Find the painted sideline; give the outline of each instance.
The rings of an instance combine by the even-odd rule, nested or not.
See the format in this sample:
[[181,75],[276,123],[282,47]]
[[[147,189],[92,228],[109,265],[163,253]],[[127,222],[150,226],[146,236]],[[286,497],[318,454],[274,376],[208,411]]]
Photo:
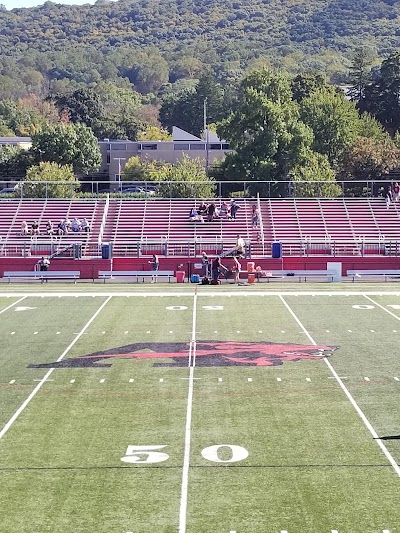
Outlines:
[[[359,416],[379,446],[391,465],[398,476],[400,477],[400,468],[399,466],[379,437],[376,431],[371,424],[348,390],[328,359],[324,357],[324,361],[349,400]],[[318,345],[311,336],[297,316],[281,295],[280,298],[283,303],[304,333],[313,345]]]

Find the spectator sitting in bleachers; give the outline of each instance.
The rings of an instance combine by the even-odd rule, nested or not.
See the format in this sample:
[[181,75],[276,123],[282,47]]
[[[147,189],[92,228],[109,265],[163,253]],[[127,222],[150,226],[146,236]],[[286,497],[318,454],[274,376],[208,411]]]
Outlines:
[[189,220],[192,222],[204,222],[204,220],[203,216],[199,214],[195,208],[191,208],[189,215]]
[[64,219],[61,219],[58,225],[57,226],[57,234],[61,236],[66,234],[66,224]]
[[53,235],[54,233],[54,228],[53,224],[51,220],[49,220],[46,224],[46,231],[47,235]]
[[68,233],[72,230],[71,229],[72,224],[70,220],[69,218],[68,220],[68,216],[65,220],[65,232]]
[[79,232],[81,229],[81,224],[80,220],[75,217],[72,222],[71,225],[72,232]]
[[39,226],[38,221],[34,221],[31,226],[31,235],[34,236],[40,235]]
[[21,235],[23,236],[27,236],[29,234],[29,230],[27,222],[24,219],[21,224]]
[[81,230],[84,232],[88,233],[92,230],[91,229],[90,225],[86,218],[84,218],[81,223]]
[[226,202],[224,201],[222,201],[218,212],[218,216],[221,218],[226,218],[228,214],[228,206]]
[[208,205],[204,202],[206,201],[202,201],[199,206],[198,208],[198,212],[200,215],[204,215],[206,214],[208,209]]

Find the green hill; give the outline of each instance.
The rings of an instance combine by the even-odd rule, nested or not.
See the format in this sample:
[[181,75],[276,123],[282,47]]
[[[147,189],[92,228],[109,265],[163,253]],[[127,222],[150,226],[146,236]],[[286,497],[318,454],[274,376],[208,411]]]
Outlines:
[[150,70],[165,70],[170,82],[188,78],[195,78],[199,71],[209,67],[222,80],[238,78],[252,61],[264,61],[293,72],[322,71],[336,81],[344,81],[349,56],[356,47],[368,46],[381,58],[400,47],[400,1],[389,0],[123,0],[113,2],[99,0],[95,5],[73,6],[61,5],[49,2],[40,7],[0,12],[0,50],[3,66],[2,76],[11,76],[16,62],[38,71],[46,78],[73,80],[77,83],[90,84],[102,79],[113,81],[119,77],[124,77],[136,84],[137,68],[147,62]]

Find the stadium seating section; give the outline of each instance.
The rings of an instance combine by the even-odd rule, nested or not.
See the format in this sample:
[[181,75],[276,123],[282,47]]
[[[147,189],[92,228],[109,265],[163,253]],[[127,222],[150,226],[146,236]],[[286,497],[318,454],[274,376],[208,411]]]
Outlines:
[[[362,240],[374,243],[395,241],[399,238],[400,209],[392,204],[387,210],[384,200],[379,198],[355,199],[279,199],[261,200],[261,215],[265,242],[279,241],[296,243],[305,242],[339,242],[356,243]],[[235,243],[237,233],[253,242],[260,239],[260,230],[251,227],[251,212],[256,200],[240,198],[237,202],[240,207],[236,221],[216,220],[211,223],[189,222],[189,209],[195,205],[195,200],[119,199],[110,199],[102,241],[107,242],[113,241],[116,245],[128,244],[138,241],[151,242],[166,239],[172,242],[184,242],[196,240],[206,243],[216,242]],[[76,242],[82,242],[83,255],[90,255],[91,246],[97,246],[101,224],[106,204],[105,200],[7,200],[1,200],[0,235],[2,244],[27,239],[19,234],[23,219],[30,225],[34,220],[38,220],[41,232],[40,240],[52,239],[44,234],[47,220],[52,220],[55,225],[63,218],[87,218],[92,228],[91,234],[71,233],[60,238],[60,243],[66,245]]]

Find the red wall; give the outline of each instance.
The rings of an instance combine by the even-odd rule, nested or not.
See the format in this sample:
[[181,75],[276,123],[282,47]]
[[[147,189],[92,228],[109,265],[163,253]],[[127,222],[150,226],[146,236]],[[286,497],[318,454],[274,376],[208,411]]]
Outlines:
[[[81,272],[81,278],[86,279],[98,278],[98,270],[111,270],[111,261],[99,259],[89,260],[84,259],[80,260],[68,259],[53,259],[50,266],[50,270],[55,271],[69,271],[76,270]],[[39,258],[0,258],[0,276],[2,277],[5,271],[33,271],[34,267],[37,263]]]
[[[368,269],[374,270],[379,269],[400,269],[400,258],[380,256],[380,257],[287,257],[283,259],[283,270],[325,270],[328,262],[341,262],[343,266],[341,274],[346,275],[347,270]],[[150,270],[149,257],[143,258],[116,258],[112,260],[94,259],[83,259],[79,260],[69,259],[53,259],[49,270],[80,270],[82,279],[89,279],[98,278],[98,270],[146,270]],[[187,276],[191,273],[202,273],[201,269],[194,268],[194,264],[201,264],[200,258],[165,258],[160,255],[160,270],[184,270]],[[0,277],[2,277],[5,271],[32,271],[39,258],[0,258]],[[256,266],[260,266],[264,270],[280,270],[282,266],[281,259],[266,259],[254,260]],[[222,260],[224,265],[231,266],[233,260],[226,258]],[[248,260],[241,259],[242,267],[246,267]]]

